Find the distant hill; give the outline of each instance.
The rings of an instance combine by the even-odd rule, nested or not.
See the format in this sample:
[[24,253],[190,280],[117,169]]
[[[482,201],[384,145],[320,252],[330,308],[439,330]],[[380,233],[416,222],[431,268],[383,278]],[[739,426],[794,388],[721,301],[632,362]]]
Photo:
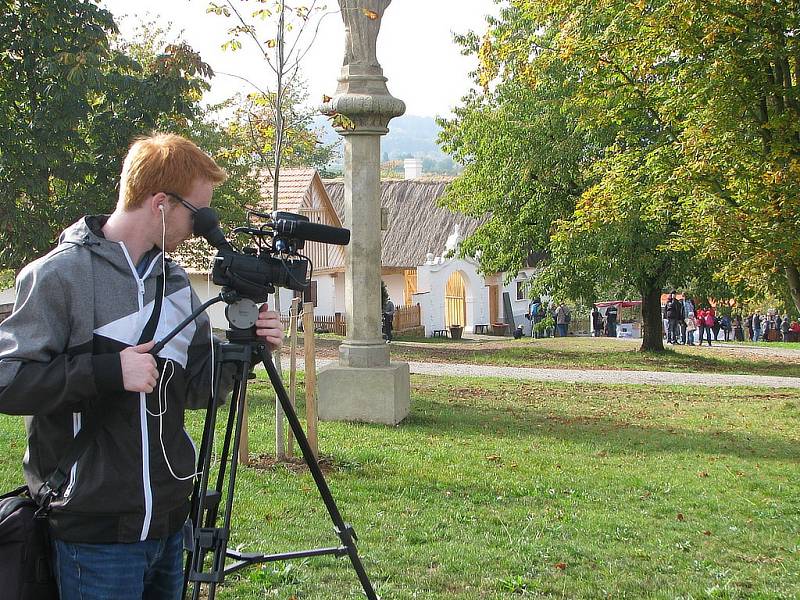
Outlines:
[[[411,115],[404,115],[389,121],[389,133],[381,139],[382,160],[394,160],[404,158],[428,158],[440,161],[448,157],[438,146],[436,140],[441,129],[433,117],[422,117]],[[323,130],[323,141],[328,144],[342,139],[332,128],[328,119],[321,116],[314,119],[315,125]]]

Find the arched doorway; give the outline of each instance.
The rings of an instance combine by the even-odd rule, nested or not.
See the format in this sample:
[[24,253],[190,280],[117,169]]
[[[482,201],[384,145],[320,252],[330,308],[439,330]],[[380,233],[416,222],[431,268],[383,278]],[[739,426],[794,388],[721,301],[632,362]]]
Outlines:
[[465,283],[463,277],[460,272],[454,272],[449,278],[446,285],[445,298],[445,326],[449,327],[453,325],[461,325],[462,327],[466,325],[466,312]]

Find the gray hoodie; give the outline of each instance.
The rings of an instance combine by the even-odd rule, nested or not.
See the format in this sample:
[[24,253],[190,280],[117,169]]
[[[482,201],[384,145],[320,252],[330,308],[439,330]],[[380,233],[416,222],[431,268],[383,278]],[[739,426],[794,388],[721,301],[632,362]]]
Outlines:
[[[24,460],[25,477],[32,494],[38,494],[43,482],[57,466],[61,454],[82,427],[103,412],[108,413],[92,444],[71,469],[65,492],[51,504],[50,520],[54,536],[67,541],[115,543],[164,537],[179,530],[186,518],[196,463],[195,446],[183,426],[185,408],[206,407],[211,390],[210,323],[204,313],[167,344],[157,357],[163,391],[147,394],[124,391],[119,352],[137,343],[154,310],[157,279],[162,272],[162,254],[152,251],[142,278],[123,244],[104,239],[100,230],[107,217],[86,217],[65,231],[53,251],[25,267],[18,277],[13,314],[0,325],[0,412],[26,416],[28,446]],[[167,260],[169,265],[164,287],[164,299],[154,337],[158,341],[200,304],[183,269]],[[222,389],[229,388],[230,370],[226,368]]]

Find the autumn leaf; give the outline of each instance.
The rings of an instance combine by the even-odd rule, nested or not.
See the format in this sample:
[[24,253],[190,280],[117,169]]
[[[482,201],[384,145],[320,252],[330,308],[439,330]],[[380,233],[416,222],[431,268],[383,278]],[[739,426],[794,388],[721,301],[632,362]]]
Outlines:
[[333,98],[327,95],[323,95],[322,100],[323,103],[327,103],[331,101],[332,99]]
[[567,566],[567,564],[563,562],[559,562],[554,565],[555,568],[561,570],[565,570]]
[[371,20],[375,20],[379,18],[379,14],[376,12],[369,9],[363,8],[362,7],[362,11],[365,16],[366,16]]
[[269,48],[274,48],[276,45],[276,41],[275,39],[271,39],[266,41],[266,43]]
[[685,521],[685,515],[684,517],[683,513],[678,513],[676,517],[678,521],[683,522]]

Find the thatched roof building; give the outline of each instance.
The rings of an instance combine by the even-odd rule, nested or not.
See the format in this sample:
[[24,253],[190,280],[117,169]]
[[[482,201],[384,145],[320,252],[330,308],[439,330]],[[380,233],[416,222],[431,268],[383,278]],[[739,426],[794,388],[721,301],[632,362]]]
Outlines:
[[[387,212],[388,228],[383,234],[381,263],[383,267],[412,269],[425,263],[427,254],[441,255],[447,240],[457,224],[462,238],[472,234],[480,224],[481,220],[463,215],[438,206],[437,201],[444,193],[452,178],[441,177],[406,180],[385,180],[381,182],[381,206]],[[344,182],[340,180],[324,180],[324,184],[330,199],[340,219],[344,221]]]

